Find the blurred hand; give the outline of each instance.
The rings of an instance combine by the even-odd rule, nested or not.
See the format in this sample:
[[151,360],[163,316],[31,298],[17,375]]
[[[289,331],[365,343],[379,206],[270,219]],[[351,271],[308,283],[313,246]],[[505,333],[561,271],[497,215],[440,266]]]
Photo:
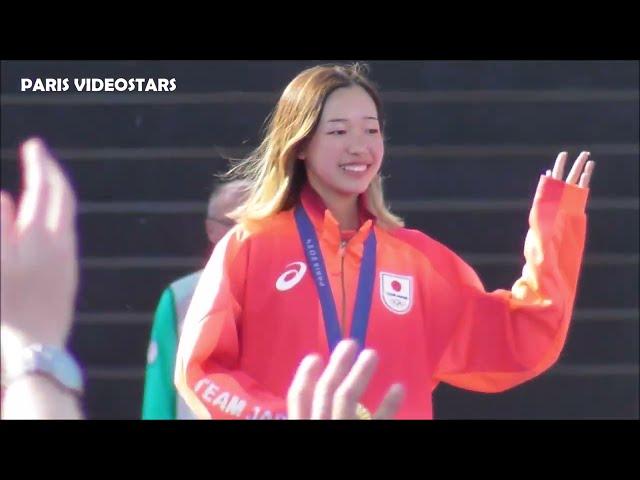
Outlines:
[[73,190],[59,165],[41,140],[33,138],[22,144],[20,155],[24,181],[22,195],[19,204],[15,204],[10,195],[4,191],[0,193],[1,210],[0,214],[1,236],[1,283],[2,356],[4,360],[19,348],[36,342],[61,347],[65,346],[71,325],[78,282],[78,266],[75,223],[76,202]]
[[[365,391],[377,365],[378,360],[375,351],[365,349],[357,356],[357,343],[352,340],[343,340],[336,347],[331,356],[328,366],[323,370],[322,361],[318,355],[308,355],[302,361],[297,371],[288,393],[287,399],[288,419],[358,419],[358,403]],[[373,416],[374,419],[392,419],[397,412],[404,397],[404,389],[400,384],[394,384],[388,390],[377,411]]]

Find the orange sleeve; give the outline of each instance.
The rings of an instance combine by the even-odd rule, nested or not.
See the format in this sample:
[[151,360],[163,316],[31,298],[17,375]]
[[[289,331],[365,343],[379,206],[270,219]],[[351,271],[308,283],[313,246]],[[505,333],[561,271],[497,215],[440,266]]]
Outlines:
[[241,239],[241,230],[237,226],[217,244],[197,286],[186,316],[176,358],[175,383],[178,392],[193,411],[201,418],[226,419],[237,419],[256,418],[261,419],[286,418],[286,401],[267,391],[248,375],[239,369],[239,324],[242,313],[242,299],[246,275],[248,242]]
[[432,335],[435,368],[434,379],[467,389],[484,392],[496,392],[505,390],[531,379],[550,367],[559,357],[566,338],[572,314],[585,243],[586,217],[584,212],[588,195],[588,190],[543,176],[539,183],[529,218],[529,230],[525,239],[524,254],[526,261],[521,277],[515,282],[510,291],[502,290],[487,293],[473,269],[450,251],[442,253],[440,285],[431,303],[435,311]]

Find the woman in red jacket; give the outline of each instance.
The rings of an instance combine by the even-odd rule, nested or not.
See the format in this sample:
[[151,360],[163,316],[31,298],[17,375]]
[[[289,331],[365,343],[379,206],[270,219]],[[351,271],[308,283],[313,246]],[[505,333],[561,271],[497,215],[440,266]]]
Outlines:
[[[269,121],[265,138],[255,152],[232,170],[232,174],[250,180],[249,199],[232,214],[239,223],[216,247],[202,276],[189,309],[179,347],[175,376],[176,386],[190,407],[202,418],[287,418],[287,391],[291,418],[347,418],[357,416],[362,418],[382,403],[382,417],[432,419],[431,394],[440,381],[481,392],[498,392],[527,381],[553,365],[563,347],[572,313],[585,239],[587,189],[594,165],[586,151],[578,157],[565,183],[561,179],[567,155],[561,152],[553,170],[542,176],[533,202],[524,250],[526,261],[522,275],[510,290],[486,291],[473,269],[449,249],[423,233],[408,229],[385,205],[379,172],[384,154],[383,128],[384,122],[379,95],[358,66],[318,66],[301,72],[285,89]],[[325,374],[321,376],[320,362],[336,350]],[[335,349],[343,338],[354,339]],[[365,347],[357,362],[355,354]]]

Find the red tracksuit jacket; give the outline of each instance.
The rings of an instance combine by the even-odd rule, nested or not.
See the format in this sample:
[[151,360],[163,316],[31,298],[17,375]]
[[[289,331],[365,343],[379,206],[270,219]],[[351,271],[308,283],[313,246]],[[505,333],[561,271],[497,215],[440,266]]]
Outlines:
[[[540,374],[557,360],[566,338],[572,313],[585,239],[587,190],[542,176],[534,199],[524,251],[526,262],[521,276],[509,290],[486,291],[474,270],[448,248],[419,231],[402,228],[387,230],[377,226],[372,215],[366,215],[358,231],[345,244],[337,222],[310,185],[304,188],[300,199],[314,226],[322,252],[342,331],[349,332],[364,241],[372,227],[377,238],[375,279],[365,347],[378,351],[380,363],[361,402],[373,413],[390,385],[399,381],[405,385],[406,397],[396,417],[404,419],[432,419],[432,392],[440,381],[479,392],[498,392],[520,384]],[[250,228],[234,227],[216,247],[204,271],[187,314],[177,356],[175,380],[179,392],[199,417],[219,419],[286,418],[286,394],[299,363],[306,354],[317,352],[327,361],[330,354],[319,299],[297,230],[293,210],[284,211]]]

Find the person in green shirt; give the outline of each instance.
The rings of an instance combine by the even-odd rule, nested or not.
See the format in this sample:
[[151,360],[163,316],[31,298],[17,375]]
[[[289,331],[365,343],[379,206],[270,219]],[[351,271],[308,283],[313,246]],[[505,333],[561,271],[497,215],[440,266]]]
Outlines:
[[[189,274],[174,281],[163,291],[156,309],[147,354],[142,411],[142,420],[196,419],[195,417],[176,391],[173,380],[177,348],[183,321],[202,271],[202,270]],[[235,224],[226,214],[238,207],[245,198],[245,184],[238,180],[218,185],[210,196],[205,224],[207,235],[213,247]]]

